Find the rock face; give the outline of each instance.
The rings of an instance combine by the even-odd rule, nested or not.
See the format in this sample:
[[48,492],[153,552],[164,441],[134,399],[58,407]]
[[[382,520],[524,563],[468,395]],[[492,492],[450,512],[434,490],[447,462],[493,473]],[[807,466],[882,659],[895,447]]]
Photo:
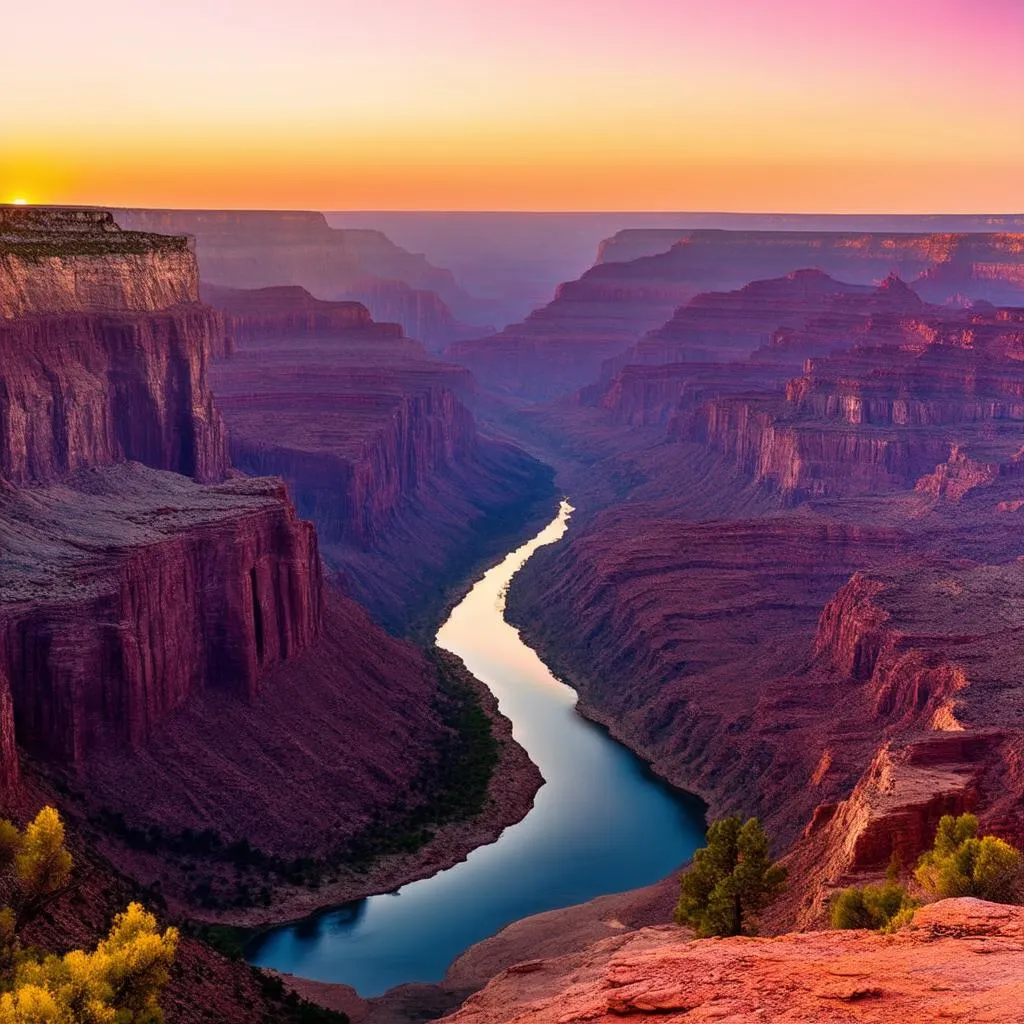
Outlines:
[[304,287],[321,300],[355,300],[367,306],[375,320],[400,323],[410,335],[437,349],[450,341],[481,332],[457,322],[448,304],[472,304],[449,272],[432,266],[424,257],[408,253],[374,230],[333,230],[319,212],[116,210],[115,214],[120,224],[146,231],[184,233],[194,237],[204,284],[239,289],[256,289],[286,285]]
[[51,481],[81,468],[131,459],[205,480],[221,480],[227,469],[227,441],[206,380],[210,352],[219,345],[224,326],[215,311],[199,303],[196,261],[183,238],[122,233],[110,216],[89,210],[0,210],[0,310],[7,319],[0,318],[0,478],[18,485]]
[[17,740],[27,751],[45,760],[81,766],[98,750],[111,746],[137,748],[146,743],[166,717],[195,693],[212,686],[243,699],[252,697],[264,671],[313,644],[320,634],[322,589],[316,538],[311,524],[298,520],[278,481],[242,480],[204,488],[180,476],[129,465],[98,471],[86,471],[62,484],[16,492],[4,500],[0,512],[2,660],[12,690]]
[[466,402],[472,400],[476,386],[466,369],[434,359],[393,325],[371,323],[364,308],[314,303],[291,292],[235,294],[223,308],[239,341],[236,355],[215,365],[213,375],[218,401],[230,428],[232,461],[246,472],[284,477],[300,513],[316,522],[327,563],[344,573],[350,592],[390,627],[403,630],[423,602],[424,589],[438,592],[461,568],[460,553],[476,533],[489,531],[519,506],[552,494],[549,474],[521,451],[480,434]]
[[623,262],[600,262],[578,280],[562,285],[553,302],[532,314],[527,320],[490,337],[451,344],[446,354],[468,365],[486,387],[531,398],[548,398],[577,388],[597,378],[603,362],[625,352],[638,337],[666,323],[676,309],[704,291],[738,288],[750,282],[810,267],[856,285],[873,284],[894,273],[911,282],[941,265],[960,280],[965,274],[972,283],[956,290],[959,297],[1007,301],[1007,295],[1021,295],[1019,279],[1024,260],[1021,236],[1001,234],[849,234],[814,232],[757,232],[695,230],[681,233],[668,251]]
[[954,1020],[1010,1023],[1018,1020],[1024,955],[1024,910],[970,899],[946,900],[918,910],[910,927],[890,937],[861,931],[791,934],[773,938],[688,941],[680,929],[667,926],[642,930],[604,940],[578,953],[550,960],[533,960],[508,969],[446,1020],[459,1024],[526,1022],[541,1024],[631,1020],[749,1022],[884,1022]]
[[198,267],[185,237],[122,231],[108,212],[41,208],[0,207],[0,318],[22,317],[42,313],[140,311],[152,311],[198,300]]
[[[841,523],[813,514],[687,523],[670,504],[629,503],[596,515],[570,544],[540,555],[510,594],[511,617],[581,694],[581,706],[676,783],[701,795],[712,805],[711,817],[726,813],[758,814],[783,847],[797,837],[817,805],[846,794],[874,750],[867,734],[836,721],[837,705],[856,721],[868,701],[863,691],[832,674],[814,671],[809,682],[811,650],[823,606],[858,566],[895,559],[913,548],[907,532],[885,523]],[[832,769],[812,786],[810,781],[825,749],[832,750]]]
[[844,284],[819,271],[801,269],[783,278],[754,282],[737,291],[704,293],[678,309],[672,319],[602,366],[602,381],[579,391],[580,403],[602,407],[624,422],[648,424],[686,418],[697,407],[711,404],[719,397],[780,387],[788,378],[801,372],[806,360],[846,348],[872,323],[921,312],[923,304],[919,297],[893,277],[877,288]]
[[1019,312],[980,307],[961,314],[930,308],[912,316],[871,316],[857,331],[840,335],[857,346],[845,353],[808,360],[804,374],[788,382],[784,394],[766,392],[715,399],[698,409],[689,428],[692,436],[736,458],[755,479],[777,488],[790,502],[817,495],[847,495],[908,486],[951,457],[954,449],[977,442],[1010,458],[1019,448],[1024,389],[1020,355],[1024,348],[1024,333]]
[[2,250],[8,275],[0,284],[0,295],[32,298],[0,325],[0,572],[4,580],[0,605],[0,678],[4,679],[2,743],[6,781],[16,778],[17,758],[12,737],[34,757],[78,769],[105,747],[139,748],[175,708],[209,685],[251,699],[261,673],[314,643],[320,632],[322,585],[316,538],[310,525],[299,520],[278,481],[236,481],[206,488],[195,482],[222,481],[228,470],[227,436],[206,379],[210,354],[223,336],[223,319],[199,301],[196,261],[184,239],[123,232],[108,215],[87,210],[34,210],[4,212]]
[[300,286],[281,286],[250,290],[229,289],[212,286],[203,286],[203,298],[223,313],[226,333],[233,349],[238,343],[259,339],[303,336],[376,329],[376,333],[382,338],[391,336],[402,337],[401,325],[394,324],[375,325],[366,307],[356,301],[330,302],[317,299]]
[[131,459],[207,481],[222,479],[228,467],[227,436],[208,384],[209,349],[223,327],[215,311],[196,303],[151,313],[101,313],[40,316],[0,322],[0,478],[16,484],[47,482],[79,469]]

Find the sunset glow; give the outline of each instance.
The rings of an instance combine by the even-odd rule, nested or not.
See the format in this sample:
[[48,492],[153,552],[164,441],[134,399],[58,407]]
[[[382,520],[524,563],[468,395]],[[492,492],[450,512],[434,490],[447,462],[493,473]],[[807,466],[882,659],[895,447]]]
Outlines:
[[47,40],[44,74],[36,47],[10,47],[0,68],[0,88],[20,101],[0,107],[0,195],[33,196],[33,201],[143,205],[421,209],[718,209],[995,211],[1024,209],[1020,184],[1024,170],[1024,5],[1012,0],[722,0],[477,0],[292,0],[256,0],[242,8],[225,0],[181,0],[173,9],[129,0],[99,0],[75,9],[57,0],[40,0],[18,12],[18,34]]

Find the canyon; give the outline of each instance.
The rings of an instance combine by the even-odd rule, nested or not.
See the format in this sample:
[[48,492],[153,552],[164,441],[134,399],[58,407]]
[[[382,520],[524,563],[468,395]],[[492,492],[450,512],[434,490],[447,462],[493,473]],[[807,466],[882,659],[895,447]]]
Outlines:
[[[212,925],[267,926],[403,885],[454,864],[527,813],[542,781],[488,689],[455,658],[425,644],[470,579],[550,519],[561,493],[578,507],[565,540],[537,552],[507,590],[509,621],[580,698],[578,709],[641,757],[660,778],[707,801],[710,815],[760,816],[791,883],[758,923],[768,938],[699,942],[667,923],[675,880],[520,921],[460,956],[442,983],[367,999],[288,982],[373,1024],[454,1011],[454,1021],[655,1016],[884,1020],[947,1011],[968,1019],[983,1002],[1002,1021],[1020,965],[1020,909],[960,900],[927,905],[895,936],[821,932],[837,889],[880,879],[894,855],[907,873],[945,813],[975,812],[986,832],[1024,842],[1024,768],[1019,645],[1024,594],[1024,240],[1015,217],[873,225],[765,217],[738,230],[699,222],[624,230],[601,245],[597,263],[522,322],[494,335],[465,325],[482,310],[512,308],[481,271],[482,303],[439,268],[374,231],[303,213],[0,208],[0,795],[19,821],[46,801],[60,805],[85,877],[84,897],[59,900],[40,942],[93,942],[114,903],[141,892],[169,917]],[[245,1000],[273,1013],[277,987],[201,943],[196,933],[168,992],[169,1020],[246,1020]],[[474,765],[473,735],[487,736],[489,776],[462,813],[452,766]]]
[[[242,475],[232,463],[231,414],[224,418],[213,388],[216,361],[278,331],[340,332],[352,358],[351,426],[366,421],[366,433],[335,453],[371,452],[353,476],[369,509],[380,491],[383,512],[356,528],[386,533],[383,520],[448,458],[485,448],[466,476],[488,459],[550,489],[550,479],[514,447],[477,439],[471,416],[452,391],[471,386],[465,371],[436,364],[395,325],[375,325],[362,305],[327,302],[331,315],[295,317],[295,289],[284,288],[268,319],[218,310],[201,301],[196,253],[187,238],[124,229],[105,211],[3,208],[0,241],[0,594],[0,783],[7,812],[23,818],[45,801],[61,807],[81,866],[83,891],[56,904],[40,937],[55,947],[93,939],[88,923],[109,919],[113,895],[143,891],[170,915],[248,918],[305,913],[323,904],[395,884],[459,857],[526,812],[539,781],[489,698],[460,666],[387,634],[322,565],[316,528],[299,515],[281,479]],[[244,999],[291,1019],[298,1011],[273,987],[190,939],[168,996],[176,1020],[248,1020]],[[493,741],[501,770],[483,799],[485,814],[451,824],[433,808],[446,760],[460,756],[459,717],[475,707]],[[373,836],[384,826],[412,819],[437,823],[434,838],[375,860]],[[333,890],[320,883],[332,860],[357,841],[370,846],[373,873],[339,869]],[[498,502],[515,514],[538,497],[511,492],[506,478]],[[384,359],[356,372],[359,349]],[[205,994],[212,977],[240,995]],[[394,356],[401,372],[373,391]],[[267,898],[249,888],[257,875]]]
[[895,234],[698,230],[677,233],[672,240],[660,237],[656,253],[639,255],[644,249],[629,239],[614,238],[603,244],[598,262],[578,279],[560,285],[553,300],[520,323],[483,338],[453,342],[445,354],[471,368],[485,386],[505,394],[532,399],[550,399],[573,391],[597,378],[603,362],[624,353],[640,336],[665,324],[677,309],[704,291],[734,289],[760,279],[772,278],[803,269],[815,269],[853,284],[873,284],[894,273],[921,288],[922,297],[942,302],[955,298],[1012,302],[1022,294],[1024,259],[1018,234]]
[[205,211],[114,209],[119,224],[126,229],[192,237],[204,283],[220,287],[250,289],[288,285],[304,287],[321,300],[355,300],[367,306],[375,320],[400,322],[410,335],[437,349],[452,341],[482,333],[481,329],[461,322],[460,316],[476,317],[478,311],[473,299],[456,281],[451,272],[431,265],[423,256],[407,252],[376,230],[332,228],[322,214],[310,211]]
[[553,505],[554,493],[550,470],[512,444],[479,430],[473,411],[479,400],[477,384],[467,369],[431,356],[419,342],[406,337],[400,325],[374,322],[360,304],[319,302],[297,288],[207,293],[225,314],[234,355],[213,365],[212,382],[230,433],[232,463],[247,473],[276,475],[284,479],[300,513],[315,522],[326,563],[344,581],[344,588],[391,630],[404,633],[426,618],[424,608],[442,603],[449,588],[465,579],[477,558],[499,553],[510,523],[538,521]]
[[699,296],[602,368],[599,380],[536,415],[535,438],[560,432],[563,474],[580,489],[584,525],[563,548],[541,553],[511,588],[511,618],[554,669],[579,690],[582,710],[652,762],[659,773],[708,800],[712,814],[759,815],[798,880],[765,920],[772,930],[821,927],[836,889],[881,875],[893,853],[913,864],[944,813],[976,812],[987,828],[1019,844],[1022,836],[1017,625],[1020,422],[1021,311],[978,300],[967,306],[930,304],[894,275],[874,287],[840,282],[815,269]]

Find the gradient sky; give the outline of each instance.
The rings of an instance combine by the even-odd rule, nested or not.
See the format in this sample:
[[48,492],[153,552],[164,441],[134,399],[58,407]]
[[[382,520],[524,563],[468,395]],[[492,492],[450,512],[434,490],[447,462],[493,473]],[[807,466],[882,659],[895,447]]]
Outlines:
[[1024,0],[363,0],[23,0],[7,15],[0,75],[0,199],[129,205],[346,209],[548,209],[1024,212]]

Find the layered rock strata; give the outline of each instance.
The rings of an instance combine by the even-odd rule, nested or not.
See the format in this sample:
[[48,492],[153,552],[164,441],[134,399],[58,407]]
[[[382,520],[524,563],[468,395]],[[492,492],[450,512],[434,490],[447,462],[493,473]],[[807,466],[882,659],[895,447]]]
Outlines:
[[2,659],[13,698],[17,740],[28,752],[45,760],[81,766],[101,748],[145,745],[171,711],[210,686],[244,699],[253,697],[263,672],[311,645],[320,634],[322,593],[320,564],[313,527],[297,518],[278,481],[240,480],[204,488],[183,477],[131,465],[83,472],[61,484],[18,491],[4,498],[0,512]]
[[705,291],[738,288],[750,282],[810,267],[856,285],[873,284],[894,273],[911,282],[939,266],[962,269],[946,271],[970,278],[968,286],[958,289],[956,298],[1004,301],[1021,294],[1020,277],[1024,259],[1022,236],[998,234],[841,234],[835,233],[711,231],[684,231],[668,251],[624,262],[600,262],[577,280],[562,285],[551,303],[533,313],[528,319],[493,336],[451,345],[446,354],[468,365],[487,388],[530,398],[547,398],[570,391],[598,377],[602,363],[626,351],[637,338],[667,322],[675,309]]

